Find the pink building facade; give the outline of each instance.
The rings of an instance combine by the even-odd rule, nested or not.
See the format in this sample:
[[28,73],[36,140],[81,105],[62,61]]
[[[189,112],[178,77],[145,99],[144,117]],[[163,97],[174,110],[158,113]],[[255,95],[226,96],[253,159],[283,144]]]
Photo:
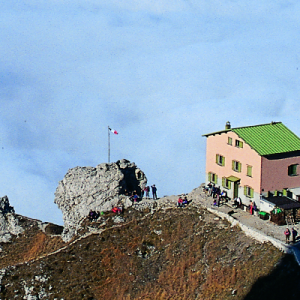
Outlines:
[[[259,209],[262,195],[268,196],[269,193],[275,194],[280,193],[285,195],[289,193],[291,198],[300,200],[300,196],[292,192],[300,190],[300,138],[299,141],[299,150],[294,150],[289,152],[273,153],[268,149],[267,155],[261,155],[263,145],[251,144],[256,133],[251,132],[252,127],[239,128],[239,130],[232,130],[228,121],[226,125],[225,130],[203,135],[207,137],[206,154],[206,185],[211,182],[220,187],[221,190],[225,190],[230,198],[240,197],[244,204],[249,205],[250,201],[254,201]],[[265,126],[263,129],[270,134],[268,130],[278,131],[281,127],[272,129],[271,124],[257,126]],[[246,141],[249,136],[251,142]],[[278,126],[285,126],[280,123]]]

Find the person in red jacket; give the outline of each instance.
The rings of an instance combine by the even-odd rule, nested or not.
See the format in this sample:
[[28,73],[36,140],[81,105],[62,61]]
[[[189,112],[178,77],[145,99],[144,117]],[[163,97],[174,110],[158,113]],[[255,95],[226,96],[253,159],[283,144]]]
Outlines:
[[287,229],[284,231],[284,234],[286,238],[286,243],[289,244],[290,236],[291,234],[289,228],[285,228]]

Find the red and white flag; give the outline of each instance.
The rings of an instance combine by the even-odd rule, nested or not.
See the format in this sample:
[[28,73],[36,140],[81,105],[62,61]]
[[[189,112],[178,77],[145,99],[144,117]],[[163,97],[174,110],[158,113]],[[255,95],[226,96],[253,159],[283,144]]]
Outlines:
[[118,133],[116,130],[109,128],[110,131],[115,134],[119,134]]

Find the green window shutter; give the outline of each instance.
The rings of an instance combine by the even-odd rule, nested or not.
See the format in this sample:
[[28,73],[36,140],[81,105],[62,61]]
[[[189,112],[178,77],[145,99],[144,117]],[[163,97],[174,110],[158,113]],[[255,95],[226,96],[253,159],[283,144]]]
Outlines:
[[247,188],[248,187],[244,186],[244,195],[247,195]]
[[222,157],[222,166],[225,166],[225,157]]
[[226,182],[226,178],[224,177],[222,177],[222,186],[225,187],[226,187],[225,182]]
[[250,188],[250,197],[253,198],[254,196],[254,192],[253,188]]
[[212,175],[210,171],[208,174],[208,181],[211,181],[211,176],[212,178],[211,174]]
[[285,189],[283,189],[283,196],[287,196],[287,190]]
[[252,174],[252,166],[247,166],[247,176],[250,176],[251,178]]
[[228,189],[231,189],[231,181],[228,181]]
[[234,168],[235,166],[235,162],[236,161],[232,160],[232,170],[236,169]]
[[215,182],[217,185],[218,181],[218,175],[215,175]]
[[239,145],[241,149],[242,147],[243,149],[243,142],[241,140]]
[[219,155],[217,153],[216,158],[216,162],[218,165],[219,161]]
[[297,173],[297,165],[295,165],[297,164],[293,165],[293,170],[292,171],[295,176]]
[[274,196],[277,196],[278,194],[277,190],[274,191]]
[[238,163],[238,172],[241,172],[241,163]]

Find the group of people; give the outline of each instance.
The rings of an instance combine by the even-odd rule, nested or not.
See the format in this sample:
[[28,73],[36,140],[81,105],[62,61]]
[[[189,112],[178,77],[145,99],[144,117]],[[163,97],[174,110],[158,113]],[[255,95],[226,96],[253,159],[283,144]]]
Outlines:
[[182,197],[180,196],[177,202],[177,207],[181,207],[181,208],[185,207],[189,203],[186,196],[184,197]]
[[100,212],[95,212],[97,211],[90,210],[89,214],[88,215],[88,219],[91,221],[97,220],[99,218],[100,214]]
[[221,191],[220,186],[218,187],[214,186],[216,185],[209,182],[207,186],[207,187],[204,188],[206,193],[214,199],[213,205],[216,206],[220,206],[221,201],[228,201],[228,198],[227,193],[225,190]]
[[[145,198],[150,198],[150,188],[149,186],[145,186],[143,190],[142,188],[142,199],[144,196],[145,194]],[[152,195],[153,199],[155,200],[159,199],[157,197],[157,189],[154,183],[151,187]]]
[[255,202],[254,202],[250,200],[249,211],[251,215],[252,215],[255,213],[253,212],[258,210]]
[[[126,189],[124,194],[127,196],[129,196],[131,201],[134,202],[139,202],[142,198],[150,199],[150,186],[145,186],[145,187],[141,189],[141,191],[140,196],[135,189],[133,192],[128,192]],[[159,199],[157,197],[157,189],[154,183],[151,187],[152,195],[153,199],[155,200]]]
[[298,234],[296,230],[293,228],[292,227],[291,232],[288,227],[287,227],[285,231],[284,230],[284,234],[286,238],[286,243],[289,244],[290,242],[290,236],[292,236],[292,242],[294,243],[296,242],[296,238]]
[[118,204],[117,206],[113,207],[111,211],[116,214],[122,214],[124,209],[123,204]]

